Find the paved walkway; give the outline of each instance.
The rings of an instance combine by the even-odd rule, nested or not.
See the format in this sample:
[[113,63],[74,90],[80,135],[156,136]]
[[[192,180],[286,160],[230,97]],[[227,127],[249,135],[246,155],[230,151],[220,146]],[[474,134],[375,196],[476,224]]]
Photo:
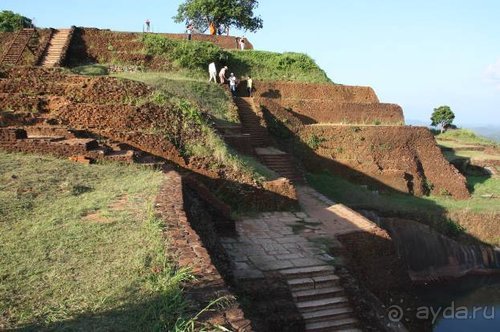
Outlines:
[[296,188],[300,205],[307,214],[321,223],[321,228],[324,233],[331,237],[357,231],[370,231],[376,229],[377,225],[363,216],[342,204],[335,203],[309,186],[297,186]]
[[235,279],[243,280],[264,278],[268,272],[278,272],[287,283],[296,306],[304,319],[306,331],[333,331],[344,330],[357,331],[358,323],[336,275],[333,265],[335,258],[330,256],[327,251],[337,235],[363,230],[369,231],[377,225],[341,204],[335,204],[308,186],[301,186],[297,188],[300,204],[305,212],[281,212],[265,213],[252,217],[244,218],[236,222],[237,237],[223,237],[222,243],[230,257]]

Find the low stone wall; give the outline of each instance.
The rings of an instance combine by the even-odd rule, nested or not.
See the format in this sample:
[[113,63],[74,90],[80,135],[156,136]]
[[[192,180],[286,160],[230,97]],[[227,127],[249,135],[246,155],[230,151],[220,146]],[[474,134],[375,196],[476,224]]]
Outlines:
[[64,157],[83,156],[93,159],[103,159],[105,153],[100,153],[100,151],[96,150],[99,146],[96,140],[90,139],[80,139],[72,138],[64,140],[58,140],[43,138],[29,138],[25,130],[16,128],[0,128],[0,149],[9,152],[36,153],[47,154],[59,157]]
[[216,306],[198,318],[201,323],[208,323],[225,326],[235,331],[252,331],[251,323],[246,317],[226,285],[221,275],[214,264],[203,242],[205,234],[198,234],[191,225],[184,209],[185,203],[181,176],[176,171],[166,170],[166,179],[156,200],[156,211],[158,215],[165,223],[164,233],[166,240],[167,253],[176,260],[181,268],[189,268],[195,276],[195,280],[188,282],[186,289],[188,299],[192,301],[194,315],[212,301],[225,296],[228,300],[228,304],[222,308]]
[[[240,47],[238,43],[238,37],[234,36],[218,35],[215,36],[206,34],[192,34],[192,40],[210,42],[224,49],[239,49]],[[187,39],[187,34],[159,33],[162,35],[172,39]],[[245,38],[245,49],[253,49],[253,44],[249,40]]]
[[281,98],[278,100],[266,98],[258,98],[255,102],[273,112],[277,112],[277,108],[283,108],[300,119],[303,124],[327,123],[348,124],[387,124],[400,125],[404,124],[404,118],[402,109],[399,105],[382,103],[339,103],[328,99],[322,100],[314,100]]
[[[274,82],[260,81],[254,81],[254,97],[277,99],[296,99],[309,100],[314,99],[329,100],[336,103],[380,103],[372,87],[351,86],[335,84],[303,83]],[[246,95],[246,84],[243,80],[239,86],[241,95]]]
[[442,279],[460,277],[469,273],[491,273],[500,274],[500,250],[484,245],[467,245],[459,243],[433,230],[427,226],[411,220],[392,218],[384,218],[381,225],[387,229],[395,243],[399,256],[404,258],[408,265],[409,275],[413,281],[424,282]]

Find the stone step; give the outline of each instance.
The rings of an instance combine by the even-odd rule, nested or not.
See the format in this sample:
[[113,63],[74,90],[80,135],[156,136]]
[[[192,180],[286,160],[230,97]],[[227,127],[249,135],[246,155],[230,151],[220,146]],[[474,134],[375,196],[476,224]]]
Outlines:
[[284,276],[288,278],[307,277],[323,276],[326,274],[331,274],[334,272],[334,268],[329,265],[321,265],[317,266],[305,267],[286,269],[280,270],[280,273]]
[[293,164],[291,160],[275,161],[270,161],[263,158],[264,159],[263,162],[269,165],[273,165],[278,167],[280,168],[293,169]]
[[51,142],[57,142],[65,140],[65,137],[63,136],[46,136],[32,135],[28,135],[28,139],[33,140],[41,140]]
[[335,319],[340,320],[338,319],[352,318],[353,313],[353,309],[348,306],[343,306],[345,307],[341,307],[335,308],[322,310],[307,312],[303,313],[302,316],[307,325],[309,323],[326,321]]
[[[312,332],[335,331],[344,331],[349,328],[355,328],[360,324],[357,320],[353,318],[346,318],[348,319],[333,320],[325,322],[306,323],[305,331]],[[353,330],[348,330],[351,331]]]
[[334,287],[317,288],[301,290],[292,292],[292,296],[299,301],[305,301],[309,300],[320,299],[335,296],[341,296],[345,294],[343,288],[338,286],[332,286]]
[[331,275],[323,276],[312,277],[302,278],[295,278],[287,280],[287,282],[291,290],[294,291],[310,289],[315,288],[322,288],[336,286],[339,284],[339,277],[333,274],[329,274]]
[[76,138],[72,139],[67,139],[60,141],[56,142],[56,144],[68,145],[73,146],[79,145],[85,147],[86,151],[90,151],[98,148],[99,146],[96,140],[95,139],[83,138]]
[[300,312],[303,313],[321,310],[331,309],[336,308],[343,307],[349,304],[348,299],[342,295],[337,297],[333,297],[322,299],[306,301],[298,302],[297,301],[296,305]]

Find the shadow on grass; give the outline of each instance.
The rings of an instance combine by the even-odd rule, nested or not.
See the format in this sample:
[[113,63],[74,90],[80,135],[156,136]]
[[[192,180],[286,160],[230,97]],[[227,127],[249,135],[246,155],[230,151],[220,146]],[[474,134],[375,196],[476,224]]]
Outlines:
[[[377,209],[382,215],[414,219],[435,229],[445,235],[454,238],[458,236],[468,243],[487,244],[473,236],[465,233],[456,223],[449,219],[447,208],[432,200],[407,194],[396,190],[388,186],[374,178],[353,169],[334,160],[320,156],[315,151],[307,142],[302,141],[298,134],[298,128],[295,128],[296,124],[303,123],[292,114],[285,110],[274,113],[265,108],[261,108],[269,130],[279,143],[282,149],[292,154],[301,161],[306,170],[311,173],[308,180],[316,189],[330,197],[357,209]],[[413,182],[408,178],[408,191],[412,191]],[[477,181],[484,181],[484,178]],[[363,184],[363,186],[353,184]]]

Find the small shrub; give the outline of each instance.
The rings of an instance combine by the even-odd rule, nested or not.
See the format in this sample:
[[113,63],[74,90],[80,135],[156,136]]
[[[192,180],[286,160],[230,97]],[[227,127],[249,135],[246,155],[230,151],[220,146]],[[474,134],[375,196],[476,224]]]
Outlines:
[[373,121],[374,125],[378,125],[376,126],[381,125],[382,122],[380,121],[382,120],[376,119],[375,121],[374,119],[374,123]]
[[440,227],[444,234],[452,237],[456,237],[462,234],[467,230],[465,229],[466,228],[450,219],[445,219],[443,222],[441,227]]
[[316,134],[312,134],[314,135],[310,136],[307,142],[307,144],[311,149],[316,150],[320,147],[321,143],[325,141],[327,139],[317,136]]
[[425,178],[423,184],[424,193],[427,195],[429,195],[434,189],[434,184],[427,178]]
[[444,196],[451,196],[451,193],[446,189],[442,188],[441,190],[440,188],[439,195]]

